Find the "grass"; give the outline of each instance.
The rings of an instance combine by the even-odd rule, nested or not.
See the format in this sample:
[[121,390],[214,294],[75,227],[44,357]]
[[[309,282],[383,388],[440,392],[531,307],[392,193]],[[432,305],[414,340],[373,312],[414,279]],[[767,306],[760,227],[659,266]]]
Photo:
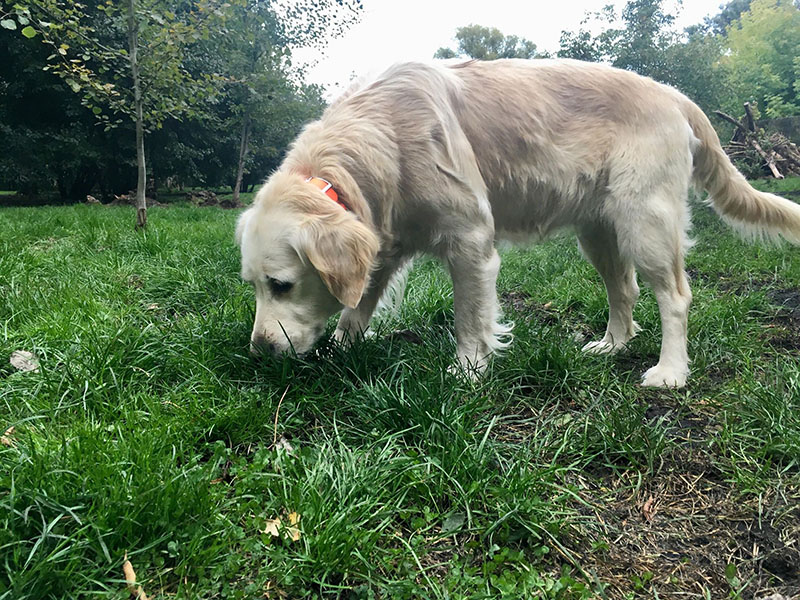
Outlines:
[[[254,310],[253,292],[238,277],[238,255],[231,238],[236,212],[174,204],[152,208],[147,232],[134,232],[130,207],[86,206],[2,209],[0,216],[0,431],[14,427],[0,453],[0,599],[128,598],[121,566],[126,552],[148,596],[160,598],[749,598],[773,591],[800,594],[800,292],[800,252],[788,247],[758,247],[739,242],[704,206],[694,206],[696,247],[687,259],[695,296],[689,327],[693,374],[686,391],[651,391],[637,386],[641,373],[656,360],[660,337],[656,302],[646,289],[635,313],[643,329],[626,354],[604,359],[580,354],[581,340],[603,332],[607,308],[601,281],[567,237],[528,249],[506,249],[498,287],[508,316],[516,322],[516,342],[477,385],[445,374],[454,354],[450,282],[437,262],[421,260],[414,269],[400,316],[385,316],[376,336],[346,352],[325,341],[311,357],[256,362],[246,351]],[[16,349],[36,353],[41,372],[18,372],[7,360]],[[286,528],[294,511],[299,516],[297,540]],[[277,537],[266,531],[276,517],[283,523]]]
[[[215,194],[217,203],[221,203],[232,200],[233,194],[229,187],[215,189],[199,188],[187,188],[182,190],[177,188],[171,189],[159,189],[156,203],[150,199],[148,204],[152,206],[165,205],[176,206],[197,205],[203,201],[198,198],[192,198],[193,192],[210,191]],[[71,200],[60,198],[55,191],[41,193],[35,196],[21,196],[15,191],[8,191],[0,190],[0,208],[9,206],[20,207],[34,207],[49,205],[58,205],[73,204]],[[240,204],[250,204],[257,190],[250,192],[244,191],[240,193]]]

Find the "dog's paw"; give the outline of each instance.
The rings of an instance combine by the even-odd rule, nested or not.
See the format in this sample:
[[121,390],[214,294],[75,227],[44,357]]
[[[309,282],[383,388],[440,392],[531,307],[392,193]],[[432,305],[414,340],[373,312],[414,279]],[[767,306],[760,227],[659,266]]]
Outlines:
[[474,382],[479,380],[486,369],[488,365],[490,356],[487,355],[477,361],[469,360],[466,355],[460,355],[458,361],[448,367],[447,372],[451,375],[470,381]]
[[674,388],[681,388],[685,386],[688,373],[686,370],[673,369],[656,365],[645,372],[642,379],[642,386],[647,387]]
[[463,365],[457,362],[447,367],[447,371],[448,375],[459,378],[467,380],[475,380],[476,378],[474,369],[465,369]]
[[624,349],[627,345],[620,343],[615,344],[604,339],[599,341],[590,342],[583,346],[582,352],[589,354],[594,354],[598,355],[603,354],[614,354]]
[[371,330],[354,332],[340,328],[336,328],[333,336],[334,340],[345,348],[349,348],[351,346],[358,340],[366,339],[375,335],[375,333]]

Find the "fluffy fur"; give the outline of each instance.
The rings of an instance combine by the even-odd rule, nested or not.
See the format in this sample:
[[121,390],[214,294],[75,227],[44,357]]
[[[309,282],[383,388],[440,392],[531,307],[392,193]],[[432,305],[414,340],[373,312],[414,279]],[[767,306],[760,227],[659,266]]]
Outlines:
[[[509,341],[508,326],[501,324],[495,286],[500,260],[494,245],[497,238],[537,240],[560,228],[573,228],[583,253],[602,275],[610,302],[606,335],[583,348],[590,353],[611,353],[623,348],[639,329],[631,317],[639,293],[636,272],[653,288],[660,308],[663,338],[659,362],[643,375],[644,386],[684,386],[688,372],[687,317],[691,295],[683,264],[688,224],[687,193],[692,182],[710,192],[712,205],[724,219],[756,235],[779,236],[800,243],[800,207],[782,198],[754,190],[728,160],[708,119],[695,104],[674,89],[626,71],[569,60],[500,60],[448,66],[397,64],[371,82],[356,85],[299,135],[282,165],[259,192],[253,206],[242,215],[236,230],[242,253],[242,276],[255,284],[257,306],[252,346],[306,352],[323,330],[326,318],[344,308],[335,336],[346,341],[364,333],[378,301],[397,270],[415,254],[426,251],[443,259],[453,279],[458,361],[461,366],[479,373],[490,355]],[[312,175],[329,180],[352,211],[346,212],[304,179]]]

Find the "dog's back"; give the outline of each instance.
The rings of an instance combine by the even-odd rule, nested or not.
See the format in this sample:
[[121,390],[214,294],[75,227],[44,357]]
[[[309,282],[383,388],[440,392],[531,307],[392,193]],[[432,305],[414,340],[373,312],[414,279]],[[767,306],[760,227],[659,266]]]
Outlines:
[[376,79],[353,88],[298,137],[281,169],[297,177],[313,175],[331,182],[353,212],[380,240],[376,274],[363,302],[342,317],[338,331],[345,337],[363,329],[388,278],[410,254],[429,251],[443,258],[453,276],[459,361],[466,367],[483,368],[490,353],[507,343],[493,287],[501,259],[492,246],[498,236],[537,238],[563,227],[573,228],[585,255],[604,278],[610,306],[606,335],[584,347],[588,352],[607,353],[623,348],[638,330],[631,313],[638,294],[636,271],[653,287],[662,317],[662,348],[658,363],[646,372],[642,383],[653,386],[683,386],[688,372],[687,317],[691,294],[683,263],[689,220],[687,196],[693,182],[710,191],[713,206],[727,219],[758,232],[800,242],[800,208],[790,201],[754,190],[728,160],[709,121],[697,106],[676,90],[636,74],[601,65],[568,60],[507,60],[450,65],[396,64]]

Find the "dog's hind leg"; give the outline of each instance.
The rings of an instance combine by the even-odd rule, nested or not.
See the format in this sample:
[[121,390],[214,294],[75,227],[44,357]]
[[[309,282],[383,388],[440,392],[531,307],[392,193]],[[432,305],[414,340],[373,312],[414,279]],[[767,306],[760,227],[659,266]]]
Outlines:
[[618,248],[617,238],[612,228],[602,225],[582,228],[578,233],[579,245],[582,252],[598,271],[604,281],[609,305],[609,316],[605,335],[601,340],[588,343],[582,348],[584,352],[599,354],[614,353],[624,348],[629,340],[640,330],[632,316],[634,306],[639,296],[639,288],[636,281],[636,275],[632,261],[622,256]]
[[662,329],[662,344],[658,363],[643,374],[642,385],[654,387],[684,387],[689,372],[687,347],[688,313],[692,296],[684,268],[683,254],[686,243],[685,229],[687,224],[685,203],[670,193],[650,198],[642,205],[652,207],[647,212],[631,216],[623,226],[624,230],[617,230],[623,252],[628,250],[638,271],[653,289],[659,307]]
[[348,344],[366,335],[370,320],[378,303],[382,297],[393,277],[406,261],[403,257],[391,256],[387,257],[379,257],[380,266],[373,271],[366,290],[356,308],[344,308],[333,337],[338,341]]

